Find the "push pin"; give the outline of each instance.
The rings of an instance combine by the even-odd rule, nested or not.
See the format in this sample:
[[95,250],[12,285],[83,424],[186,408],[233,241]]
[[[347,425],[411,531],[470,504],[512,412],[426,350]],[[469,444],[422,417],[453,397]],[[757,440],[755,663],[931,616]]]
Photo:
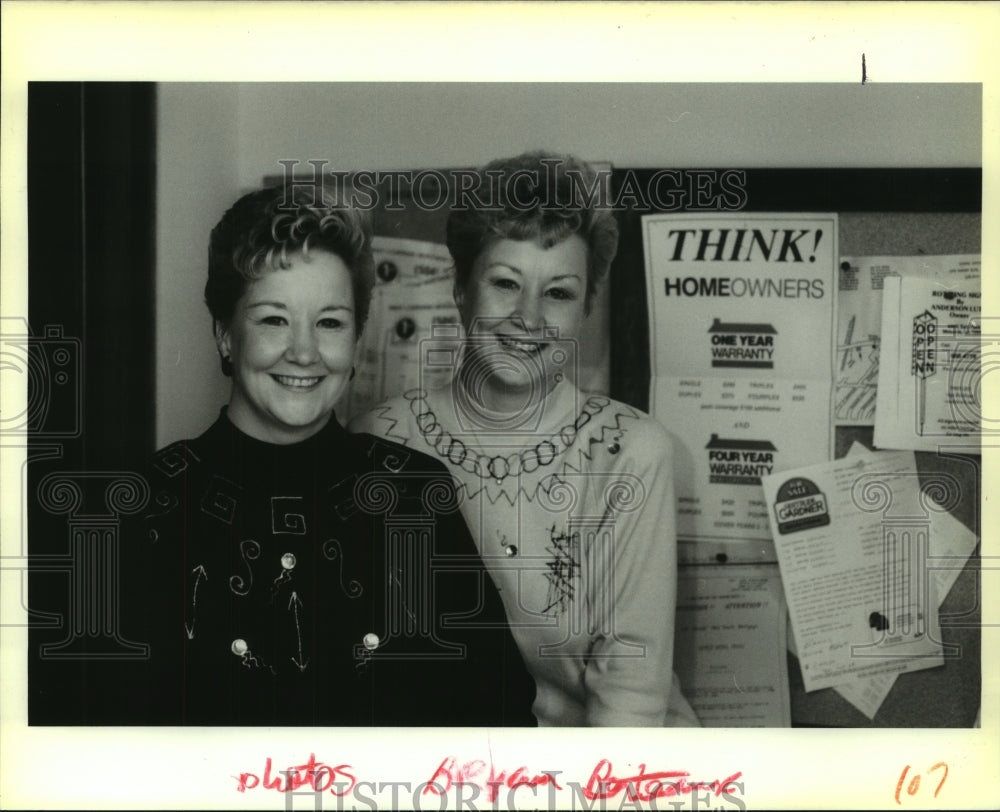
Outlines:
[[380,643],[380,639],[376,633],[366,633],[362,641],[365,648],[370,651],[376,650]]
[[505,553],[507,557],[512,557],[516,556],[518,552],[518,548],[514,545],[508,545],[505,549]]
[[289,571],[293,569],[296,566],[297,560],[295,555],[291,553],[287,553],[282,556],[280,560],[282,568]]
[[608,451],[613,455],[618,453],[621,449],[619,442],[614,442],[608,446]]
[[249,649],[246,641],[240,638],[236,638],[231,645],[231,650],[234,655],[242,657],[247,653]]

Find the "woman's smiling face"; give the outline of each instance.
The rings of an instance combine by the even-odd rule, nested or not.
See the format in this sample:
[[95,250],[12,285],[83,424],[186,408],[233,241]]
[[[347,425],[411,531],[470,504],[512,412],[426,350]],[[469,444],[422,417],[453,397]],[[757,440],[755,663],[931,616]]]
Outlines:
[[249,283],[236,306],[231,324],[216,335],[221,354],[231,357],[233,368],[233,389],[228,411],[229,418],[241,431],[259,440],[280,444],[299,442],[315,434],[326,425],[349,380],[355,359],[356,339],[353,293],[349,269],[337,255],[313,248],[306,257],[299,252],[289,257],[290,267],[265,271],[261,277]]
[[572,236],[548,248],[536,241],[499,240],[490,244],[476,260],[464,288],[456,292],[456,299],[469,340],[470,361],[474,362],[479,400],[503,408],[504,401],[524,403],[532,400],[527,390],[533,390],[543,397],[559,380],[559,375],[569,372],[576,357],[575,344],[584,318],[587,281],[587,245],[578,235]]

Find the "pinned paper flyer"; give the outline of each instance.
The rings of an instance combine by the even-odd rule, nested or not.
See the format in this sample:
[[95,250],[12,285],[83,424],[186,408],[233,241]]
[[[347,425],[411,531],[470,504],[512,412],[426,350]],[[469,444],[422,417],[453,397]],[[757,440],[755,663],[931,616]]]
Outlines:
[[944,663],[935,582],[926,572],[930,550],[931,514],[946,508],[924,497],[911,451],[854,456],[765,477],[762,484],[771,519],[778,560],[806,691],[848,684],[859,678],[879,677],[940,666]]
[[935,278],[947,282],[975,280],[979,278],[981,257],[977,254],[939,255],[922,254],[911,256],[841,256],[839,268],[838,303],[838,348],[834,416],[837,425],[875,425],[876,394],[882,351],[882,317],[883,291],[886,279],[897,277]]
[[874,441],[878,448],[935,451],[944,446],[970,454],[979,454],[982,410],[980,356],[982,311],[979,279],[947,282],[918,278],[887,278],[883,292],[882,361],[879,369]]

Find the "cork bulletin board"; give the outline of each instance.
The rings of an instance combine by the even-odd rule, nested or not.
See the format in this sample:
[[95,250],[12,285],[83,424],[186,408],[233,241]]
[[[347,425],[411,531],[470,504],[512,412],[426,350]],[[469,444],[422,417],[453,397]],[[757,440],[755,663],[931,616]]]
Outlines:
[[[745,171],[746,212],[836,212],[839,216],[839,256],[909,256],[925,254],[975,254],[981,251],[981,169],[759,169]],[[981,668],[979,551],[977,547],[940,608],[943,643],[947,652],[944,667],[901,675],[873,720],[868,719],[832,689],[805,693],[797,658],[788,653],[793,727],[968,727],[974,724],[980,705]],[[640,225],[641,215],[665,209],[629,209],[620,213],[621,245],[610,276],[612,356],[611,395],[644,410],[648,408],[650,373],[645,271]],[[941,471],[960,482],[961,498],[951,513],[981,539],[979,512],[981,480],[978,456],[914,452],[921,478]],[[698,543],[681,546],[679,578],[684,579],[686,566],[730,567],[778,560],[767,546],[731,543],[721,547]],[[835,457],[844,456],[855,440],[873,448],[873,429],[869,426],[839,426],[835,432]],[[657,170],[616,167],[613,181],[618,189],[629,171],[643,184]],[[690,211],[691,194],[674,211]],[[629,352],[614,352],[614,347],[629,347]],[[708,178],[713,171],[695,170]]]

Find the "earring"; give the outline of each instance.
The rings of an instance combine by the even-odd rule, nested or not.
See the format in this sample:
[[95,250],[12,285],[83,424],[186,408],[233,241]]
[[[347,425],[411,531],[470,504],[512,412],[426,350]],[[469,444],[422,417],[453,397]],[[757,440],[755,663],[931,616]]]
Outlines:
[[232,377],[233,371],[233,366],[231,358],[228,354],[220,357],[222,372],[226,377]]

